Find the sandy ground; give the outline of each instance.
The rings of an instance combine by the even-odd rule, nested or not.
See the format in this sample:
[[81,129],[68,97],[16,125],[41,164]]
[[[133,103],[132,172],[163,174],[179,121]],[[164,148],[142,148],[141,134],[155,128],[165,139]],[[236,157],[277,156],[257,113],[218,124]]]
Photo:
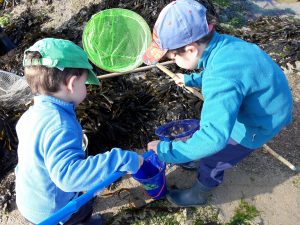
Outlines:
[[257,14],[261,14],[260,13],[262,9],[270,12],[265,12],[265,14],[269,14],[268,13],[272,14],[276,14],[276,10],[277,12],[278,13],[284,11],[287,13],[293,14],[296,18],[300,18],[300,2],[296,0],[280,0],[276,1],[272,0],[252,0],[251,2],[255,3],[261,10],[259,10],[258,10]]
[[296,0],[283,0],[279,1],[265,0],[254,0],[251,2],[253,2],[260,8],[269,11],[270,14],[272,14],[276,13],[276,11],[280,12],[284,11],[287,13],[293,14],[296,18],[300,18],[300,2]]
[[[260,215],[254,222],[254,224],[274,225],[294,225],[299,224],[300,216],[300,174],[292,171],[291,170],[269,154],[260,149],[255,152],[233,169],[226,171],[224,183],[220,187],[213,191],[209,204],[218,207],[220,212],[219,217],[220,221],[227,222],[234,215],[234,210],[238,205],[241,199],[243,199],[252,204],[260,211]],[[300,142],[300,77],[300,73],[285,71],[293,94],[294,104],[294,117],[293,124],[284,130],[272,141],[268,145],[281,154],[296,166],[300,167],[300,156],[299,152]],[[70,18],[73,13],[77,13],[82,6],[82,1],[67,1],[59,7],[59,2],[54,0],[52,11],[54,16],[52,21],[45,26],[54,26],[59,27]],[[95,214],[103,214],[108,215],[129,206],[129,198],[125,196],[123,199],[116,195],[104,197],[99,195],[96,201]],[[176,167],[168,168],[167,182],[168,186],[175,185],[180,188],[191,187],[196,175],[194,172],[186,171]],[[270,10],[274,12],[280,10],[284,10],[293,11],[293,15],[300,18],[300,1],[292,4],[271,1],[252,1],[261,11],[256,10],[257,15],[263,11]],[[142,189],[137,182],[129,176],[125,176],[117,185],[117,190],[124,187],[129,188],[132,194],[136,199],[132,203],[138,207],[151,201],[142,194]],[[27,224],[16,209],[10,213],[3,215],[0,224],[13,225],[20,225]],[[110,190],[105,190],[104,194],[110,193]],[[300,71],[300,61],[297,66]],[[100,2],[91,0],[86,2]]]

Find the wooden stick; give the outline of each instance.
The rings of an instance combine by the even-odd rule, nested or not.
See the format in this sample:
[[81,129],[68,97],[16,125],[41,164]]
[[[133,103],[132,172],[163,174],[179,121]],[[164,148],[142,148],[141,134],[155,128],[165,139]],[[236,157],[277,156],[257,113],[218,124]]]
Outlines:
[[265,143],[263,146],[264,150],[265,150],[277,159],[290,168],[290,169],[294,171],[298,171],[300,170],[288,161],[273,150],[267,145]]
[[[287,160],[281,156],[268,146],[269,145],[264,144],[263,147],[266,151],[277,159],[281,162],[287,166],[292,170],[295,171],[299,171],[299,169],[292,164]],[[176,78],[176,74],[175,74],[168,69],[162,65],[158,63],[155,65],[162,71],[168,75],[175,80]],[[204,101],[204,99],[201,93],[195,89],[190,87],[184,87],[196,96],[200,98],[200,99]]]
[[[162,71],[172,78],[172,79],[176,80],[176,74],[172,72],[163,65],[159,63],[154,64]],[[193,94],[199,98],[203,101],[204,101],[204,99],[201,93],[197,90],[193,88],[189,87],[183,87]]]
[[[132,73],[139,72],[147,70],[149,70],[156,67],[155,65],[149,65],[151,66],[146,66],[137,68],[133,70],[125,72],[119,72],[107,74],[102,75],[98,75],[97,78],[102,79],[110,78],[118,76],[127,74]],[[161,63],[161,65],[168,65],[176,63],[172,60],[173,61],[169,61]]]

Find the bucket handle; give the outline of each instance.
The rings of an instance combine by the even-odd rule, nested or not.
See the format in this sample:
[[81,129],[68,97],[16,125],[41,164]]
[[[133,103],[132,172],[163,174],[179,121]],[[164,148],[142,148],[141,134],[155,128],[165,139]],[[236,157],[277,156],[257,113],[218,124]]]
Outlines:
[[145,195],[150,198],[155,198],[159,196],[163,190],[166,184],[166,178],[164,175],[164,182],[160,190],[157,195],[153,196],[151,196],[144,190],[143,189],[144,195]]

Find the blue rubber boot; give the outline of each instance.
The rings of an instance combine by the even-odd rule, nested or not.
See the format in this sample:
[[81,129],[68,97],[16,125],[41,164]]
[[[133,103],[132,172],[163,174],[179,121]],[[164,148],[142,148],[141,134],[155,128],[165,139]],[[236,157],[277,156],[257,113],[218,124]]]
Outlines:
[[173,189],[169,190],[169,191],[166,197],[167,197],[168,201],[178,206],[187,207],[195,207],[206,204],[210,191],[214,188],[207,187],[200,183],[197,178],[195,183],[191,188],[185,189]]
[[94,215],[96,216],[92,216],[89,220],[88,222],[84,223],[84,225],[102,225],[104,224],[104,220],[102,216]]
[[200,164],[200,160],[195,160],[197,161],[193,161],[185,163],[179,163],[175,165],[177,165],[181,167],[186,170],[194,171],[198,170]]

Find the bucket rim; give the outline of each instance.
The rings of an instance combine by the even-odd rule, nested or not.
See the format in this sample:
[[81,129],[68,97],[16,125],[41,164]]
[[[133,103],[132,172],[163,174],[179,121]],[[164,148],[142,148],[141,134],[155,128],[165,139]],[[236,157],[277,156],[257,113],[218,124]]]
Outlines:
[[163,174],[164,177],[165,175],[166,174],[162,172],[166,170],[166,163],[164,162],[162,162],[163,165],[157,174],[151,177],[145,178],[138,178],[137,179],[136,174],[139,174],[137,173],[132,175],[135,180],[140,181],[146,181],[150,179],[153,179],[157,177],[162,174]]

